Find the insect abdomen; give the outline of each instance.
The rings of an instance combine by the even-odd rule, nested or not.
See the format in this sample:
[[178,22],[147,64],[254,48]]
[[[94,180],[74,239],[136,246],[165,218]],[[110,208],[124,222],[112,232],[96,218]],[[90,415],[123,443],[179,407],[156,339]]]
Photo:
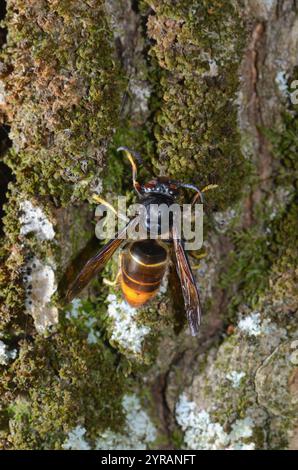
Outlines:
[[166,269],[168,255],[166,249],[154,240],[145,240],[132,243],[124,253],[121,259],[121,287],[125,298],[130,305],[136,308],[142,306],[154,297],[157,293]]

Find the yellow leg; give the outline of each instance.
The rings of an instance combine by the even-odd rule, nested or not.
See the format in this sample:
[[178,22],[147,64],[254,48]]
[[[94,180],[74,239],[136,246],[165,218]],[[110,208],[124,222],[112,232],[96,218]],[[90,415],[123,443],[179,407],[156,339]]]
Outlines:
[[199,263],[200,264],[192,265],[192,269],[195,270],[197,270],[201,268],[201,264]]
[[190,252],[190,255],[196,259],[199,260],[205,258],[207,255],[206,251],[205,253],[197,254],[193,252]]
[[[193,252],[190,252],[190,255],[197,260],[200,260],[205,258],[206,256],[207,258],[207,253],[205,252],[206,253],[197,254]],[[199,269],[201,266],[200,262],[199,264],[193,265],[192,266],[193,269]]]
[[137,175],[137,167],[135,162],[131,151],[126,147],[120,147],[116,150],[119,152],[119,151],[123,151],[127,157],[131,165],[132,169],[132,171],[133,185],[137,193],[140,194],[141,185],[138,183],[136,179]]
[[210,184],[206,186],[203,189],[195,195],[192,201],[192,205],[194,205],[200,196],[201,200],[202,201],[203,201],[202,197],[202,193],[204,193],[210,190],[215,189],[219,186],[215,184]]
[[215,189],[219,187],[219,185],[215,184],[211,184],[207,185],[207,186],[203,188],[201,192],[203,193],[213,189]]
[[103,283],[108,286],[113,287],[114,287],[119,283],[121,272],[120,268],[114,280],[112,281],[105,278],[103,278]]

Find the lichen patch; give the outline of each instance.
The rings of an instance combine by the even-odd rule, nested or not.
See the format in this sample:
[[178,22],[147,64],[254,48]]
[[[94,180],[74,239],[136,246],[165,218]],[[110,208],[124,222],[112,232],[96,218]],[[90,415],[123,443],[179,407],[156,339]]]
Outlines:
[[78,425],[68,433],[68,435],[62,446],[64,449],[77,450],[88,450],[92,448],[99,450],[145,450],[156,440],[157,434],[156,429],[149,416],[142,406],[139,397],[135,394],[127,394],[123,396],[122,405],[125,416],[124,432],[115,432],[108,428],[99,434],[95,442],[95,446],[90,445],[85,435],[87,431],[82,425]]
[[111,336],[111,341],[121,346],[121,348],[134,355],[138,355],[142,353],[142,347],[144,339],[150,332],[150,327],[138,323],[136,319],[138,313],[136,309],[128,305],[125,300],[119,301],[115,294],[110,294],[107,299],[108,303],[108,308],[107,312],[108,316],[112,321]]
[[32,258],[27,264],[24,269],[23,279],[26,290],[26,297],[25,304],[27,312],[33,317],[36,329],[39,333],[43,333],[51,326],[58,323],[58,309],[50,303],[53,295],[56,291],[57,287],[53,268],[50,264],[46,264],[37,258]]
[[62,446],[64,450],[90,450],[90,446],[86,440],[85,439],[86,429],[78,424],[73,430],[69,432],[67,438]]
[[8,361],[15,359],[17,354],[17,350],[16,349],[12,349],[10,350],[8,346],[1,340],[0,341],[0,365],[6,365],[10,362]]
[[25,200],[20,203],[20,209],[21,213],[20,218],[20,235],[25,236],[32,233],[35,235],[38,240],[52,240],[55,236],[55,232],[52,223],[48,219],[41,208],[33,205],[30,200]]
[[142,408],[140,400],[136,394],[132,394],[130,395],[125,395],[122,401],[122,405],[126,415],[125,432],[123,433],[115,433],[108,429],[101,434],[96,443],[96,449],[105,450],[113,449],[114,450],[144,450],[148,448],[148,446],[154,442],[157,436],[156,428],[151,421],[149,416],[146,411]]
[[185,433],[184,437],[185,443],[188,449],[197,450],[254,450],[255,445],[250,439],[253,433],[253,421],[248,417],[236,420],[232,425],[230,432],[225,431],[223,427],[220,423],[213,420],[208,410],[200,410],[195,402],[190,401],[185,394],[182,394],[176,406],[176,418],[182,429]]

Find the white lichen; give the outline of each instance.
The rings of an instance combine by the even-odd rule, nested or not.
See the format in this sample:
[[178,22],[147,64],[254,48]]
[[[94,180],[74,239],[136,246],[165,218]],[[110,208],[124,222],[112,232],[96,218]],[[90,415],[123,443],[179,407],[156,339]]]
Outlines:
[[148,110],[148,101],[150,97],[151,93],[151,90],[148,84],[149,83],[144,80],[139,80],[131,78],[130,83],[130,91],[133,96],[134,108],[134,112],[146,113]]
[[[156,429],[147,413],[142,407],[139,398],[134,394],[124,396],[122,402],[123,410],[126,416],[125,421],[125,431],[122,433],[114,433],[111,429],[107,429],[98,436],[95,445],[95,449],[100,450],[146,450],[150,444],[155,441],[157,434]],[[79,424],[69,433],[63,445],[63,449],[78,450],[88,450],[92,448],[85,438],[86,429]]]
[[239,388],[240,385],[242,380],[245,376],[246,375],[245,372],[241,371],[240,372],[234,371],[230,371],[226,376],[226,377],[231,383],[233,388]]
[[24,269],[24,274],[23,279],[26,291],[25,307],[27,312],[33,317],[35,326],[39,333],[43,333],[51,326],[58,323],[58,309],[50,303],[51,299],[57,288],[54,271],[51,265],[42,263],[38,258],[32,258],[27,264]]
[[246,417],[245,419],[236,420],[236,422],[232,424],[232,430],[230,434],[229,435],[231,442],[235,442],[241,440],[239,439],[243,439],[251,437],[253,433],[253,422],[251,418],[250,417]]
[[82,304],[80,299],[76,298],[74,298],[71,303],[71,305],[70,310],[67,311],[65,316],[66,316],[67,319],[76,319],[79,317],[80,309],[82,308]]
[[138,313],[136,309],[128,305],[125,300],[119,301],[115,294],[110,294],[107,299],[108,303],[108,318],[112,320],[112,328],[111,341],[118,344],[127,351],[134,354],[140,354],[142,351],[142,344],[145,337],[150,332],[150,328],[148,326],[140,325],[136,319]]
[[185,443],[187,448],[193,450],[218,450],[222,449],[231,450],[245,450],[254,449],[254,443],[246,441],[253,435],[253,421],[248,417],[236,421],[232,424],[231,433],[226,432],[221,424],[213,421],[208,410],[200,410],[195,402],[189,400],[185,394],[182,394],[176,406],[176,418],[178,423],[185,433],[184,437]]
[[289,96],[288,83],[288,78],[286,72],[282,71],[279,71],[276,76],[275,79],[275,81],[278,87],[280,92],[284,97],[288,97]]
[[98,194],[98,195],[102,193],[103,189],[103,180],[98,177],[94,177],[94,178],[90,184],[90,192],[93,194]]
[[8,346],[1,340],[0,341],[0,365],[6,365],[10,362],[8,361],[15,359],[17,354],[17,350],[15,349],[9,350]]
[[64,450],[90,450],[90,445],[86,442],[85,438],[86,430],[85,428],[79,425],[71,431],[69,433],[67,438],[62,446]]
[[100,333],[94,329],[94,325],[96,324],[97,320],[96,318],[90,317],[85,323],[85,324],[89,331],[88,332],[87,340],[88,344],[95,344],[97,343],[99,338],[100,338]]
[[97,322],[97,318],[92,316],[88,312],[84,310],[84,307],[80,299],[76,298],[72,300],[70,309],[66,313],[66,318],[70,320],[78,320],[83,323],[88,332],[87,341],[90,344],[96,344],[101,335],[100,336],[100,332],[95,329],[95,326]]
[[209,67],[210,67],[209,71],[209,75],[210,77],[214,77],[218,75],[218,66],[215,60],[213,59],[212,58],[209,62]]
[[209,71],[204,73],[203,72],[203,76],[215,77],[218,76],[218,66],[215,60],[213,59],[209,59],[208,61],[209,67]]
[[261,333],[261,316],[259,312],[254,312],[239,321],[238,326],[239,329],[244,333],[251,336],[259,336]]
[[260,312],[254,312],[241,319],[238,323],[238,329],[249,336],[254,336],[256,337],[261,335],[265,336],[266,335],[274,335],[281,339],[286,338],[287,334],[286,330],[279,327],[275,324],[268,318],[262,319]]
[[50,222],[44,213],[39,207],[35,206],[29,201],[25,200],[20,203],[20,209],[21,213],[20,218],[20,234],[24,236],[33,233],[36,237],[38,239],[42,241],[45,240],[52,240],[55,236],[55,234],[52,223]]
[[122,405],[126,415],[125,426],[125,430],[124,434],[112,432],[109,428],[100,435],[96,442],[96,449],[103,450],[143,450],[147,449],[149,445],[155,441],[157,435],[155,426],[154,426],[146,412],[142,407],[139,398],[134,394],[130,395],[125,395],[123,398]]

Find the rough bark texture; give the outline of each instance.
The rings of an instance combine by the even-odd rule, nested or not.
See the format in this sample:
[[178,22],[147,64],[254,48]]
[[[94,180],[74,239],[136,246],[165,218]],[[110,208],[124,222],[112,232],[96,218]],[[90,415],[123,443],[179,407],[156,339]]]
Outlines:
[[[295,0],[136,1],[92,0],[8,0],[2,4],[0,104],[3,124],[1,131],[0,348],[0,442],[3,449],[127,449],[131,448],[248,449],[298,449],[298,368],[297,298],[295,273],[297,204],[295,199],[298,140],[298,113],[291,84],[298,79],[298,10]],[[112,203],[119,193],[133,200],[129,167],[115,151],[120,144],[137,150],[154,170],[202,186],[215,182],[220,188],[206,194],[204,258],[194,270],[204,305],[203,324],[198,339],[189,336],[182,310],[166,286],[149,306],[137,312],[125,305],[118,290],[107,287],[99,276],[72,305],[63,305],[62,295],[66,274],[94,249],[94,194],[101,194]],[[102,273],[109,278],[117,272],[117,256]]]

